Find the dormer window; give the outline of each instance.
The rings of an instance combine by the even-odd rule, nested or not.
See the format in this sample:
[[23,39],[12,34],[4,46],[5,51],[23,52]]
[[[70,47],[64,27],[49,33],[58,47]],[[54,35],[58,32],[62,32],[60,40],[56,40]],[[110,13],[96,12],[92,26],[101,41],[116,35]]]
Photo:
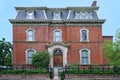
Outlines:
[[86,19],[86,14],[87,13],[83,12],[81,14],[81,19]]
[[55,12],[53,18],[53,20],[61,20],[61,17],[60,12]]
[[28,11],[27,14],[26,19],[34,19],[34,12],[32,11]]
[[80,13],[76,13],[75,18],[76,19],[80,19]]
[[88,13],[87,16],[88,19],[92,19],[92,13]]

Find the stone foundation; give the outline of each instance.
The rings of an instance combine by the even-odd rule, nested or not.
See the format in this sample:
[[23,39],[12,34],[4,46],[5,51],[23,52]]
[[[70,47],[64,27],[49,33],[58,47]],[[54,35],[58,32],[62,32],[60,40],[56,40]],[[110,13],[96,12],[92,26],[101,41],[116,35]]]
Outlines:
[[0,80],[50,80],[49,74],[44,74],[46,75],[40,74],[35,74],[27,75],[29,74],[25,75],[27,74],[19,74],[21,75],[15,74],[4,74],[0,75]]
[[120,80],[120,75],[100,75],[86,74],[65,74],[65,80]]

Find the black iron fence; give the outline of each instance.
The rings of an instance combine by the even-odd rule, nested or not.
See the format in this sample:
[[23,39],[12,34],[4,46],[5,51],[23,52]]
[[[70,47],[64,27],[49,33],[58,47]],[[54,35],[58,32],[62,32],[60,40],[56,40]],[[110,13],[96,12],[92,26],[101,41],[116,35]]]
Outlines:
[[0,74],[50,74],[50,78],[52,78],[54,73],[54,72],[53,68],[50,68],[46,67],[48,68],[35,67],[31,65],[11,65],[7,66],[0,66]]
[[120,74],[120,67],[107,65],[79,65],[76,67],[72,67],[66,66],[65,68],[59,69],[58,70],[59,73],[62,73],[60,72],[67,74]]

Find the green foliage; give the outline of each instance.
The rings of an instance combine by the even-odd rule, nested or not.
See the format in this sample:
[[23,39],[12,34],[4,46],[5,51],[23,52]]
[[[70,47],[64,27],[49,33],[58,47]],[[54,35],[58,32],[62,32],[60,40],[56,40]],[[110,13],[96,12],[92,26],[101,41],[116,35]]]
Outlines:
[[6,67],[7,66],[11,65],[11,56],[12,58],[11,54],[7,54],[6,56],[5,63]]
[[95,67],[97,68],[92,68],[91,70],[86,68],[87,69],[83,68],[79,69],[80,68],[76,69],[78,68],[73,69],[75,68],[71,69],[73,68],[69,69],[69,68],[62,72],[61,73],[61,80],[64,80],[65,76],[65,74],[88,74],[101,75],[107,75],[120,74],[120,69],[119,67],[115,73],[115,70],[113,69],[107,69],[99,68]]
[[39,69],[27,70],[23,71],[22,69],[17,70],[11,69],[6,70],[8,69],[4,70],[2,70],[1,69],[0,74],[24,74],[22,73],[27,74],[47,74],[48,73],[46,69]]
[[12,48],[12,44],[10,42],[6,42],[4,37],[1,41],[0,39],[0,65],[7,65],[11,64],[11,62],[9,62],[9,64],[6,63],[6,61],[11,61],[10,58],[11,60],[10,56],[9,58],[7,57],[11,55]]
[[54,77],[54,70],[52,69],[51,68],[49,73],[50,75],[50,79],[53,79]]
[[120,30],[119,28],[116,32],[115,41],[113,44],[111,41],[106,41],[104,44],[103,49],[103,53],[104,55],[107,59],[109,64],[113,66],[120,66]]
[[49,63],[50,55],[48,52],[44,51],[38,51],[37,53],[33,55],[33,57],[32,64],[36,67],[48,67]]
[[69,63],[68,68],[78,68],[78,64],[76,63],[72,64],[70,64]]

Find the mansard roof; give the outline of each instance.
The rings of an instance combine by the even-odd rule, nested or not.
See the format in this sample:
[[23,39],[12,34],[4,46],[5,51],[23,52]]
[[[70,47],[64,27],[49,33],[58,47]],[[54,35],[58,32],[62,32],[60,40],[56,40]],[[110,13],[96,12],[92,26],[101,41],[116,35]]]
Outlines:
[[17,15],[16,15],[15,19],[10,19],[10,22],[13,24],[29,24],[27,23],[32,24],[30,23],[35,24],[39,24],[37,23],[41,24],[39,23],[43,24],[44,22],[44,24],[49,23],[57,23],[59,22],[60,24],[67,23],[67,24],[70,23],[75,24],[75,23],[79,24],[86,23],[92,24],[90,23],[94,24],[92,23],[98,24],[96,23],[100,24],[104,23],[105,20],[101,19],[99,19],[99,18],[96,11],[100,8],[96,6],[96,1],[94,1],[92,5],[89,7],[72,7],[60,8],[56,8],[40,7],[15,7],[16,11],[17,11]]
[[[81,18],[79,17],[78,19],[82,19],[82,14],[84,16],[86,16],[86,20],[88,15],[89,17],[90,15],[92,20],[93,19],[98,19],[98,17],[96,11],[96,9],[97,11],[99,7],[92,6],[90,7],[74,7],[60,8],[54,8],[40,7],[15,7],[15,8],[17,11],[17,15],[15,19],[23,20],[26,19],[27,13],[28,12],[33,12],[34,14],[33,13],[34,18],[32,19],[41,20],[52,20],[56,13],[57,14],[61,14],[59,15],[58,15],[62,20],[71,19],[76,19],[74,18],[78,15],[81,16]],[[90,17],[88,18],[89,20]]]

